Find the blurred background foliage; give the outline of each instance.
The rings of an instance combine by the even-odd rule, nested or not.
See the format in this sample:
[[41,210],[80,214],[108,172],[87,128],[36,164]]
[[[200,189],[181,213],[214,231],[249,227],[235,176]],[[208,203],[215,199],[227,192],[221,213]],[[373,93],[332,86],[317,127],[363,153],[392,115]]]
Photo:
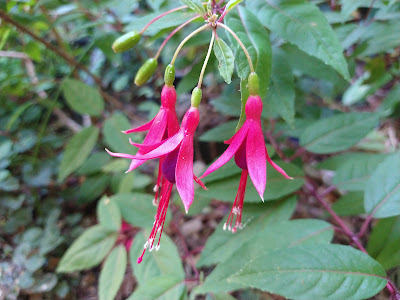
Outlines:
[[[149,262],[138,267],[134,263],[147,235],[138,230],[152,225],[154,210],[151,204],[155,164],[151,163],[126,175],[128,161],[112,158],[104,151],[105,147],[117,152],[132,152],[130,144],[121,131],[142,124],[154,116],[160,104],[159,96],[163,83],[163,67],[169,63],[175,49],[182,38],[202,22],[194,23],[172,38],[162,53],[160,65],[150,84],[140,87],[133,86],[133,78],[145,59],[155,55],[167,31],[193,16],[191,12],[173,14],[150,27],[140,45],[133,50],[117,55],[111,49],[112,42],[123,33],[133,29],[139,30],[156,15],[178,5],[178,1],[158,0],[96,0],[92,1],[17,0],[0,1],[0,299],[97,299],[99,281],[114,282],[113,273],[101,275],[97,266],[118,239],[131,240],[132,265],[114,272],[122,275],[118,285],[99,292],[119,289],[117,299],[125,299],[135,289],[137,300],[155,277],[167,276],[173,283],[161,281],[174,287],[164,299],[185,299],[187,289],[193,288],[183,282],[200,268],[208,275],[211,265],[221,261],[227,251],[219,241],[227,236],[218,228],[209,240],[202,256],[198,255],[207,239],[231,207],[220,201],[234,201],[239,171],[232,164],[225,167],[224,172],[207,177],[208,192],[198,190],[188,217],[184,215],[177,195],[169,228],[163,238],[164,264],[152,258]],[[270,169],[265,200],[274,202],[260,204],[254,189],[247,193],[245,214],[265,226],[289,219],[294,211],[294,218],[328,218],[317,204],[302,194],[301,186],[309,179],[321,186],[337,186],[327,195],[338,214],[355,216],[367,213],[362,201],[368,178],[381,162],[399,149],[400,115],[400,2],[391,0],[366,1],[314,0],[334,30],[343,48],[352,80],[348,83],[335,69],[288,42],[272,30],[270,37],[273,48],[272,85],[285,87],[293,113],[284,114],[276,100],[276,87],[267,93],[263,114],[268,138],[273,138],[270,153],[288,162],[281,162],[287,172],[296,179],[288,183]],[[232,83],[226,86],[218,72],[218,61],[212,56],[204,83],[204,103],[201,107],[202,117],[195,143],[195,166],[199,174],[224,148],[222,141],[230,137],[234,131],[240,111],[239,79],[234,75]],[[117,219],[116,224],[99,224],[110,230],[108,244],[91,251],[106,251],[97,263],[92,261],[66,271],[87,270],[68,274],[56,273],[58,263],[68,247],[87,228],[98,223],[103,213]],[[189,104],[190,92],[196,84],[210,36],[208,31],[191,39],[177,63],[178,117],[182,116]],[[375,244],[368,247],[370,253],[398,280],[400,247],[399,213],[390,219],[381,219],[376,226],[393,229],[388,248],[375,246],[383,243],[378,233],[370,237]],[[312,141],[315,127],[327,126],[322,121],[345,112],[348,120],[329,119],[329,124],[348,125],[345,133],[331,136],[321,145]],[[103,267],[110,268],[127,260],[124,247],[115,247]],[[280,299],[262,292],[246,289],[234,295],[240,299]],[[101,208],[101,203],[114,198],[115,207],[105,213]],[[207,299],[231,299],[226,292],[208,294]],[[350,227],[358,229],[363,217],[349,217]],[[238,244],[253,242],[236,235]],[[276,219],[263,216],[263,211],[272,211]],[[126,231],[120,231],[122,219],[129,224]],[[374,112],[374,115],[357,115],[361,112]],[[325,228],[325,222],[311,228]],[[140,136],[134,135],[135,142],[141,142]],[[339,236],[334,241],[341,243],[344,238]],[[281,148],[275,154],[276,142]],[[252,237],[249,225],[246,235]],[[228,40],[222,31],[221,37]]]

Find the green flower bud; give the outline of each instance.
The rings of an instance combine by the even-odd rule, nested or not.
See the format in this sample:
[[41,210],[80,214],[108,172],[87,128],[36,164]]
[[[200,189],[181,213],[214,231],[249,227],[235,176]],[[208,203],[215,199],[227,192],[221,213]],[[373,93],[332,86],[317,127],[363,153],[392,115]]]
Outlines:
[[157,67],[158,63],[156,59],[152,58],[150,58],[141,66],[137,73],[134,81],[137,86],[140,86],[147,82],[151,77],[154,73]]
[[254,72],[250,74],[248,80],[248,88],[249,94],[254,96],[259,94],[259,80],[258,75]]
[[192,92],[191,99],[191,106],[194,107],[198,108],[201,102],[202,98],[202,90],[200,88],[196,87]]
[[120,37],[113,43],[112,48],[116,54],[117,53],[118,53],[126,51],[132,48],[136,45],[138,44],[141,39],[141,35],[136,31],[132,31],[125,34]]
[[165,72],[164,79],[166,87],[167,86],[172,87],[175,79],[175,67],[173,65],[169,64],[166,69]]

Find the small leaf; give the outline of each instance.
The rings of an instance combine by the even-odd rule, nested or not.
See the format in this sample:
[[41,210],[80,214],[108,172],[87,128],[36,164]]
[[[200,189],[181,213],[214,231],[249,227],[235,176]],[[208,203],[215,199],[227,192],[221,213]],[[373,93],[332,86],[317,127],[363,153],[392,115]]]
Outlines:
[[[225,22],[238,36],[250,54],[255,70],[259,77],[260,81],[260,96],[263,97],[266,95],[270,79],[271,72],[272,54],[270,40],[268,32],[258,20],[257,17],[244,7],[238,7],[238,9],[230,12],[225,18]],[[235,46],[235,57],[238,76],[242,79],[247,79],[250,70],[247,59],[242,50],[237,43],[235,39],[228,33],[230,39]]]
[[207,15],[203,5],[200,0],[182,0],[182,2],[186,5],[192,10],[203,16]]
[[103,227],[110,230],[117,231],[120,229],[122,220],[121,219],[121,214],[118,206],[116,202],[105,196],[98,202],[97,209],[97,214],[99,222]]
[[349,246],[337,245],[319,245],[301,246],[269,252],[249,261],[226,281],[249,287],[256,288],[273,293],[276,293],[291,299],[364,299],[374,296],[384,288],[387,283],[386,274],[381,265],[365,254]]
[[235,7],[236,6],[240,4],[243,0],[230,0],[226,5],[225,11],[229,11]]
[[65,273],[88,269],[99,264],[111,249],[116,241],[119,234],[106,229],[99,225],[95,225],[84,232],[70,247],[63,256],[57,268],[57,272],[61,272]]
[[253,0],[246,3],[250,10],[255,13],[263,25],[289,42],[295,45],[305,52],[318,58],[332,67],[347,80],[350,80],[347,63],[343,55],[343,50],[340,43],[333,30],[317,6],[308,1],[302,0],[295,0],[289,1],[281,0],[277,1],[273,0]]
[[216,38],[216,40],[214,46],[214,52],[219,62],[218,68],[221,75],[224,79],[227,84],[230,84],[234,68],[234,58],[232,50],[229,47],[221,38]]
[[383,218],[400,215],[400,153],[396,153],[382,162],[371,176],[366,186],[364,197],[364,204],[366,212],[377,218]]
[[326,118],[313,123],[304,130],[300,137],[300,144],[311,152],[323,154],[336,152],[345,150],[356,144],[368,134],[378,123],[378,115],[371,113],[361,113],[355,112],[353,113],[345,113],[336,115],[332,117]]
[[[148,194],[140,193],[134,193],[132,194],[118,194],[110,198],[110,202],[111,201],[115,202],[118,206],[124,220],[134,226],[142,228],[152,228],[154,220],[154,216],[157,210],[152,203],[153,203],[154,196]],[[171,215],[169,211],[167,211],[165,226],[168,224],[170,219],[171,219]]]
[[59,168],[58,181],[60,182],[64,180],[70,174],[78,169],[85,161],[96,144],[99,134],[99,129],[93,126],[85,129],[73,136],[67,144]]
[[100,272],[99,285],[98,294],[99,292],[99,300],[105,300],[114,299],[117,294],[120,287],[124,278],[127,265],[127,253],[125,248],[123,245],[116,246],[108,256]]
[[72,109],[81,114],[87,114],[91,116],[100,116],[104,109],[104,101],[101,95],[98,90],[78,80],[72,79],[65,79],[62,84],[62,90],[65,98],[68,104]]
[[396,267],[400,265],[400,217],[393,217],[380,220],[377,223],[374,227],[370,236],[367,249],[368,253],[379,262],[380,262],[385,269],[390,269]]
[[127,135],[122,133],[122,131],[127,130],[131,128],[131,126],[128,120],[124,114],[118,112],[113,114],[111,118],[107,119],[104,124],[103,130],[104,140],[105,143],[112,151],[117,152],[127,153],[134,154],[135,147],[131,146],[129,142],[129,137],[135,142],[139,142],[138,135]]

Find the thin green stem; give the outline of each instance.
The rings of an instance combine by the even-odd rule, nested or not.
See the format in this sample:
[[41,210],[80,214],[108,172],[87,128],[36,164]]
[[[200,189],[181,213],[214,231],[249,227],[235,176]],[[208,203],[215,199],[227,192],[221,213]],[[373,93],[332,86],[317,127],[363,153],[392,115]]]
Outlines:
[[203,64],[202,69],[200,74],[198,83],[197,87],[200,89],[202,84],[206,68],[209,61],[209,60],[212,50],[215,38],[215,30],[212,31],[212,37],[209,46],[207,54]]
[[182,41],[179,45],[175,52],[173,57],[171,61],[171,65],[175,65],[174,64],[180,51],[186,42],[194,36],[205,29],[206,28],[210,26],[210,24],[206,24],[201,27],[197,29],[190,34],[183,40]]
[[192,22],[200,17],[201,16],[197,16],[187,21],[179,26],[173,30],[163,42],[158,51],[155,57],[156,61],[158,59],[161,54],[162,51],[165,46],[170,39],[180,30]]
[[217,22],[217,26],[219,26],[223,28],[229,32],[236,40],[238,42],[240,46],[243,50],[247,58],[249,65],[251,73],[255,72],[251,57],[248,51],[240,39],[233,30],[226,25],[220,22]]

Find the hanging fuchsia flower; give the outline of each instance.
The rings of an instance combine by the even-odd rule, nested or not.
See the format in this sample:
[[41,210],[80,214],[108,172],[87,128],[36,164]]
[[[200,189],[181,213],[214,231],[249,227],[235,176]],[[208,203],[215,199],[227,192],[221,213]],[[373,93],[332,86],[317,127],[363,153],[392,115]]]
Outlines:
[[[226,142],[229,146],[225,152],[209,167],[201,177],[202,178],[213,172],[225,164],[234,156],[236,164],[243,170],[240,181],[237,195],[227,221],[224,226],[225,229],[227,227],[234,232],[242,226],[241,221],[241,217],[248,174],[254,185],[262,200],[266,185],[266,160],[280,173],[286,178],[291,179],[282,168],[275,164],[269,156],[265,145],[264,138],[261,126],[261,115],[263,106],[261,98],[257,94],[253,92],[249,85],[250,94],[245,106],[246,120],[242,127],[231,139]],[[235,224],[233,225],[233,217],[236,216]],[[258,87],[254,90],[258,91]]]

